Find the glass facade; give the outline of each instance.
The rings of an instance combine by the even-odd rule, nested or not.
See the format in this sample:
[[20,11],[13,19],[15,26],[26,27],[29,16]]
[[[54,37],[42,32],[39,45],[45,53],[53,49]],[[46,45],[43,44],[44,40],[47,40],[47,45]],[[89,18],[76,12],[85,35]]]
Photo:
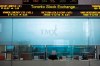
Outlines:
[[52,51],[55,51],[58,59],[62,59],[79,60],[98,59],[99,54],[97,51],[97,47],[99,47],[100,43],[100,38],[99,40],[100,34],[100,19],[98,18],[79,18],[68,18],[70,19],[62,18],[35,18],[37,19],[29,18],[0,18],[0,48],[4,48],[2,49],[0,49],[0,54],[1,58],[0,59],[3,60],[35,60],[39,59],[44,60],[48,60],[50,55],[51,55]]
[[[57,58],[60,59],[63,57],[66,57],[66,59],[74,60],[78,60],[81,59],[82,60],[83,59],[84,61],[83,55],[86,55],[87,58],[84,60],[91,59],[95,59],[95,50],[96,52],[95,48],[96,50],[95,46],[88,46],[88,47],[85,45],[77,45],[73,46],[72,44],[72,46],[64,45],[45,45],[47,46],[43,45],[16,45],[10,46],[8,45],[4,46],[6,45],[1,45],[0,47],[4,48],[4,50],[1,51],[2,54],[5,58],[5,60],[12,60],[10,59],[15,60],[22,60],[20,59],[25,60],[31,60],[40,59],[47,60],[50,55],[51,55],[52,51],[56,51],[57,55]],[[6,47],[6,51],[5,48],[5,46]]]

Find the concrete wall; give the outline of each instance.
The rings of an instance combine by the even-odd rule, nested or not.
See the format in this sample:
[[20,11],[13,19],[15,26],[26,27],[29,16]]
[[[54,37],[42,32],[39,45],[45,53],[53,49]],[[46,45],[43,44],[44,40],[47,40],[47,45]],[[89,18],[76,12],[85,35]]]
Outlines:
[[0,61],[0,66],[11,66],[11,61]]
[[79,2],[79,4],[100,4],[100,0],[78,0]]
[[28,61],[12,61],[12,65],[11,64],[11,62],[9,61],[0,61],[0,66],[95,66],[100,66],[100,61],[95,60],[91,61],[93,60],[90,61],[86,60],[82,61],[84,60],[80,61],[76,60],[70,61],[71,60],[63,61],[56,61],[58,60],[54,61],[48,60],[47,61],[41,60],[30,61],[32,60]]
[[22,4],[22,0],[0,0],[0,4]]
[[[0,4],[22,4],[22,0],[0,0]],[[79,2],[79,4],[100,4],[100,0],[78,0]]]
[[90,66],[100,66],[100,61],[90,61]]

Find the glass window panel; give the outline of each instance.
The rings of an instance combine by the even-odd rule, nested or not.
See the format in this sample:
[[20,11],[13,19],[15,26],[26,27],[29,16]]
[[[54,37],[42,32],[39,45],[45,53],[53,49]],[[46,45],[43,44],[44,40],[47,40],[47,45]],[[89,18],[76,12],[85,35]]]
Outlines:
[[[12,48],[7,46],[7,45],[11,46],[12,45],[12,19],[11,18],[0,18],[0,46],[2,46],[1,49],[3,49],[2,53],[3,52],[3,56],[4,56],[5,60],[11,60],[12,58],[11,58],[12,53],[11,53],[12,52]],[[3,46],[2,46],[3,45]]]
[[87,39],[85,31],[85,24],[83,24],[89,20],[87,19],[56,19],[58,18],[54,19],[30,19],[32,18],[28,19],[29,18],[25,19],[19,19],[14,18],[13,23],[13,42],[17,44],[20,42],[24,42],[19,44],[24,44],[40,45],[69,45],[80,44],[78,45],[83,44],[87,44],[86,41]]
[[12,19],[10,18],[0,18],[0,44],[4,44],[11,45],[12,39]]
[[5,60],[6,60],[6,50],[4,49],[6,49],[5,45],[0,45],[0,61]]
[[100,36],[100,19],[90,19],[91,25],[91,32],[90,41],[92,45],[100,45],[100,38],[99,40]]
[[32,49],[30,45],[19,45],[19,54],[20,52],[19,56],[20,54],[20,59],[25,60],[32,60]]
[[39,59],[45,59],[46,52],[45,54],[46,50],[46,49],[45,45],[32,45],[32,56],[34,60],[36,55],[38,58]]

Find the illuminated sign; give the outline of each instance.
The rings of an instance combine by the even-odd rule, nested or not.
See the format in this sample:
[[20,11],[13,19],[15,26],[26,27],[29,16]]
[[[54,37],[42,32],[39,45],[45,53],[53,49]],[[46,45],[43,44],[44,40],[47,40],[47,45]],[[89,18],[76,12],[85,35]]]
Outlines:
[[[100,16],[100,5],[72,5],[58,4],[46,4],[48,5],[44,4],[29,4],[31,5],[27,4],[28,5],[0,5],[0,17],[5,16],[5,17],[9,16],[13,17],[14,15],[14,17],[19,16],[25,17],[23,16],[27,17],[25,16],[63,16],[67,17],[72,16],[79,16],[90,17],[91,16],[96,17]],[[27,6],[27,10],[26,8]]]

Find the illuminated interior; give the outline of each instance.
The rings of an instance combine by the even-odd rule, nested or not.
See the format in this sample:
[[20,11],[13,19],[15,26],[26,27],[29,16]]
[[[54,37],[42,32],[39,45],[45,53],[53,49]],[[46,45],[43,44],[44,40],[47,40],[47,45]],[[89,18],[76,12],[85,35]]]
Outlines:
[[[80,19],[72,18],[68,19],[64,18],[44,18],[35,18],[37,19],[29,18],[0,18],[0,47],[4,49],[1,50],[0,48],[1,56],[5,57],[1,59],[3,60],[28,60],[39,59],[43,59],[47,60],[52,51],[56,51],[57,53],[58,59],[60,59],[60,57],[66,57],[66,59],[68,59],[73,60],[71,59],[80,60],[78,59],[84,60],[83,54],[84,56],[85,54],[85,60],[92,59],[98,59],[99,55],[97,54],[100,54],[95,51],[97,51],[97,47],[99,47],[100,43],[100,38],[99,40],[100,34],[100,30],[99,32],[100,26],[100,19],[94,18],[95,19],[89,18],[78,18]],[[27,59],[26,57],[27,55]]]

